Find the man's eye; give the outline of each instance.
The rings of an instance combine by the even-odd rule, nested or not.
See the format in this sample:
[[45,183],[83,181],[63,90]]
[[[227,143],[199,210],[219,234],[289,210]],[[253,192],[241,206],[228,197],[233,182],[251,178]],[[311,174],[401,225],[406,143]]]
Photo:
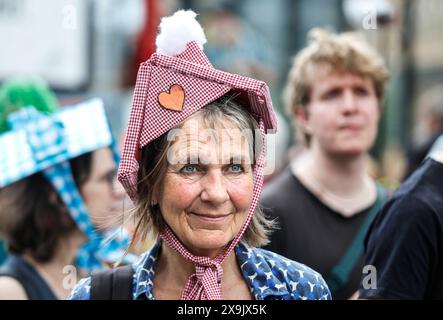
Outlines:
[[368,92],[365,88],[360,87],[355,89],[355,93],[359,96],[365,96],[369,93]]
[[337,97],[340,95],[340,90],[336,89],[332,89],[334,90],[331,90],[327,92],[323,95],[323,99],[327,100],[336,98]]

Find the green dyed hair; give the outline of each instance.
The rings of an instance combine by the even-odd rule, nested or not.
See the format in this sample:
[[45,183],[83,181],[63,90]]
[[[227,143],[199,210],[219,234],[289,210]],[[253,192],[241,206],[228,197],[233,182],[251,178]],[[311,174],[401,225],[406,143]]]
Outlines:
[[0,134],[10,129],[7,120],[8,115],[13,112],[18,110],[23,107],[29,106],[33,106],[39,111],[49,114],[54,113],[58,108],[59,104],[54,94],[45,81],[39,78],[17,78],[4,83],[0,88]]

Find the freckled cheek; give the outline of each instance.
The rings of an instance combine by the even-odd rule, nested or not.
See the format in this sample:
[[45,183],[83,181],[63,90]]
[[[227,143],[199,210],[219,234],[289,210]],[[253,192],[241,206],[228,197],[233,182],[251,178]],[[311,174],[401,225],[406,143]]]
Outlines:
[[248,209],[252,201],[253,193],[253,183],[251,179],[237,181],[235,182],[231,182],[229,186],[229,195],[232,202],[238,211],[244,211]]
[[169,211],[177,212],[178,211],[182,211],[190,206],[196,198],[200,194],[198,186],[195,184],[183,181],[170,179],[171,181],[166,182],[163,190],[163,199],[162,203],[163,207],[170,206]]

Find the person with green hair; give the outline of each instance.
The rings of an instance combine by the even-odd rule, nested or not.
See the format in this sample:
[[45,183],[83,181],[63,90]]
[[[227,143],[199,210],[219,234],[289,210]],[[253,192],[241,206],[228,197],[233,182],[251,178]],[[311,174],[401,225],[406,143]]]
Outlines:
[[0,89],[0,134],[10,129],[7,122],[7,116],[13,112],[18,110],[24,106],[32,106],[39,111],[48,114],[54,113],[59,107],[58,100],[45,81],[36,77],[34,78],[16,78],[5,83]]

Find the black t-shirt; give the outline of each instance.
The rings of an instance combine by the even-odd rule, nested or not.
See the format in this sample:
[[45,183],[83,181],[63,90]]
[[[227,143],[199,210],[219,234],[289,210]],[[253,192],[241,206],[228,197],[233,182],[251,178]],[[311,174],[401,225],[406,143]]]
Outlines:
[[377,280],[375,289],[360,289],[360,298],[406,299],[443,299],[443,165],[431,159],[427,159],[422,165],[396,192],[391,200],[387,202],[374,222],[368,234],[366,241],[366,265],[373,265],[376,269]]
[[[271,235],[271,243],[265,248],[267,249],[307,265],[321,274],[326,278],[333,267],[337,265],[345,254],[368,214],[369,208],[362,211],[350,217],[346,217],[335,211],[323,203],[311,192],[293,175],[288,167],[265,187],[261,199],[261,205],[266,215],[271,217],[276,217],[280,228]],[[363,253],[358,259],[353,269],[349,275],[349,279],[346,285],[332,293],[332,299],[349,299],[359,288],[363,265]]]

